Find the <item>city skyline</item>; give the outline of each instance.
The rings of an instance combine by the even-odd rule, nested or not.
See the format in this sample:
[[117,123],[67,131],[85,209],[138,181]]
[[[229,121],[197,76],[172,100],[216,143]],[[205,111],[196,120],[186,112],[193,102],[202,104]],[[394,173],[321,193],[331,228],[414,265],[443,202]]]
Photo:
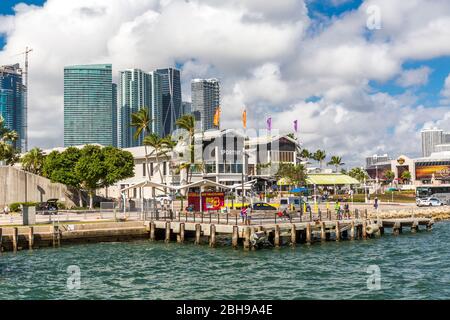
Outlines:
[[[12,57],[28,46],[34,49],[30,57],[29,128],[30,146],[51,147],[62,145],[63,104],[62,99],[62,67],[66,65],[112,62],[113,66],[113,81],[117,82],[118,71],[131,67],[149,71],[169,65],[181,70],[183,100],[189,100],[190,80],[196,78],[221,78],[222,110],[222,126],[239,129],[241,110],[247,106],[249,127],[264,127],[264,118],[270,115],[273,119],[273,126],[291,131],[285,122],[296,117],[299,121],[299,137],[307,149],[325,149],[331,154],[338,154],[351,161],[361,163],[365,156],[378,153],[421,155],[420,131],[435,126],[449,132],[450,62],[450,47],[446,40],[450,13],[447,5],[434,0],[424,5],[421,1],[402,6],[393,1],[282,1],[273,7],[246,1],[223,4],[202,1],[130,4],[125,1],[110,2],[101,0],[70,3],[58,0],[32,2],[36,6],[22,4],[13,9],[14,0],[0,6],[0,66],[23,61],[23,57]],[[380,26],[368,25],[370,4],[380,9]],[[66,21],[69,15],[74,24],[67,26],[70,38],[56,26]],[[204,26],[209,26],[215,31],[203,34]],[[76,45],[67,45],[66,38]]]

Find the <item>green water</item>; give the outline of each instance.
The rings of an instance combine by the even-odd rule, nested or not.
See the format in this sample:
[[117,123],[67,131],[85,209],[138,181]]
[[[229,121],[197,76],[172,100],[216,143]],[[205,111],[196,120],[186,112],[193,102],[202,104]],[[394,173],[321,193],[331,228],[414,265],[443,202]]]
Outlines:
[[[432,232],[422,231],[414,235],[407,232],[397,237],[387,234],[381,238],[362,241],[351,241],[316,243],[310,246],[300,245],[296,248],[268,249],[246,252],[225,246],[212,249],[205,245],[152,243],[145,241],[126,243],[106,243],[68,246],[57,249],[42,249],[31,252],[3,253],[0,257],[0,299],[230,299],[450,299],[450,223],[436,223]],[[367,281],[370,274],[365,272],[369,265],[378,265],[381,272],[381,290],[368,290]],[[67,284],[68,277],[67,268],[72,265],[78,266],[80,270],[80,289],[68,289]]]

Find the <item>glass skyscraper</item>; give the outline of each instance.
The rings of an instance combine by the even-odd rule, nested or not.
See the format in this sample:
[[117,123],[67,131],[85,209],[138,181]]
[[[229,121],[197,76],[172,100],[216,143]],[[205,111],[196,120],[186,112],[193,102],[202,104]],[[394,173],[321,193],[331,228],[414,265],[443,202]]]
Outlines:
[[211,129],[217,128],[214,124],[214,116],[217,109],[220,105],[220,82],[216,79],[193,79],[191,82],[192,108],[192,112],[197,121],[201,122],[200,123],[201,130],[205,131]]
[[97,65],[81,65],[65,67],[64,70],[64,144],[66,147],[70,146],[96,143],[107,146],[114,145],[114,114],[118,108],[114,104],[112,76],[112,68],[111,64],[101,64]]
[[162,131],[161,135],[164,136],[171,134],[176,128],[176,120],[181,117],[182,100],[180,70],[172,68],[166,68],[164,69],[157,69],[156,72],[161,75],[162,99],[163,104],[162,107]]
[[4,120],[6,128],[13,130],[19,135],[19,139],[15,142],[15,147],[23,152],[25,144],[25,131],[26,123],[24,111],[25,105],[24,97],[26,88],[23,84],[22,70],[20,68],[19,63],[14,65],[4,66],[0,66],[0,115]]
[[119,137],[119,146],[124,148],[127,147],[141,146],[143,143],[143,134],[136,140],[134,136],[136,129],[131,126],[131,114],[137,112],[143,108],[147,108],[151,122],[149,126],[151,133],[155,133],[162,136],[162,98],[161,79],[160,75],[155,72],[147,72],[137,69],[131,69],[119,72],[119,123],[118,127]]

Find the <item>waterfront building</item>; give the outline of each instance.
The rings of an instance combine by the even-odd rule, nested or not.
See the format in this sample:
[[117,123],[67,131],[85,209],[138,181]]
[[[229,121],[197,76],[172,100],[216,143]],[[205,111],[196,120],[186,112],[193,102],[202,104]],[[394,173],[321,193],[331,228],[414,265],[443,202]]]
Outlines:
[[69,146],[98,143],[105,146],[114,145],[114,123],[116,108],[113,103],[113,94],[114,90],[112,80],[112,68],[111,64],[99,64],[97,65],[83,65],[69,66],[64,68],[64,146]]
[[152,121],[150,125],[150,132],[162,136],[162,99],[161,78],[159,74],[154,72],[145,72],[139,69],[130,69],[119,72],[119,114],[118,118],[119,146],[124,148],[144,145],[143,144],[144,133],[136,141],[133,137],[136,129],[131,126],[131,114],[137,112],[143,108],[147,108],[149,116]]
[[0,66],[0,115],[4,120],[6,128],[13,130],[19,135],[19,139],[16,141],[15,146],[20,151],[24,151],[26,144],[26,136],[25,132],[27,124],[26,125],[25,100],[26,89],[23,83],[23,73],[19,64],[14,64],[15,65]]
[[182,102],[181,81],[180,70],[173,68],[166,68],[162,69],[157,69],[155,72],[161,76],[162,105],[161,132],[160,136],[166,136],[172,133],[176,128],[176,121],[181,117]]
[[[246,183],[245,189],[249,188],[248,183],[256,183],[261,180],[266,181],[275,181],[274,175],[278,168],[279,162],[297,164],[301,161],[297,152],[299,145],[297,141],[287,136],[259,137],[250,138],[233,129],[225,129],[223,130],[211,130],[195,134],[195,162],[204,164],[192,167],[192,180],[187,175],[186,170],[179,170],[180,164],[189,162],[189,145],[187,141],[179,141],[177,145],[172,152],[168,152],[166,157],[159,157],[158,162],[150,147],[148,150],[150,163],[148,171],[145,164],[145,152],[144,147],[137,147],[124,149],[133,154],[135,163],[135,176],[119,182],[115,187],[109,188],[109,192],[117,197],[121,194],[119,190],[135,185],[147,180],[157,183],[166,183],[170,185],[185,185],[188,181],[194,183],[205,179],[228,186],[236,186],[240,190],[242,183]],[[132,188],[129,192],[128,197],[135,198],[148,197],[152,195],[149,190],[145,191]]]
[[200,122],[201,130],[204,131],[211,129],[218,129],[214,124],[214,116],[217,109],[220,105],[220,82],[216,79],[193,79],[191,82],[192,108],[192,112],[196,118],[197,122]]

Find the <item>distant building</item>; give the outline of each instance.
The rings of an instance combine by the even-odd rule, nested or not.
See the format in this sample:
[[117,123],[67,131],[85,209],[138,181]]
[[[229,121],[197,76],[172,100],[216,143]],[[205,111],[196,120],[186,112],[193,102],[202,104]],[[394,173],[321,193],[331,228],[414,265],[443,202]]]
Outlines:
[[131,69],[119,72],[119,99],[118,122],[118,133],[119,146],[125,148],[139,146],[143,145],[143,134],[136,140],[134,136],[136,129],[131,126],[131,114],[137,112],[143,108],[147,108],[151,122],[149,126],[151,132],[162,136],[162,100],[161,79],[160,75],[154,72],[145,72],[139,69]]
[[431,155],[434,151],[435,146],[438,145],[443,144],[444,132],[440,129],[435,128],[433,129],[425,129],[421,131],[422,147],[422,155],[423,157],[427,157]]
[[191,102],[187,102],[183,101],[182,104],[181,113],[180,111],[180,116],[191,114],[192,114],[192,104]]
[[117,93],[118,95],[117,88],[117,84],[112,83],[112,111],[113,123],[112,127],[113,131],[113,146],[118,146],[118,116]]
[[157,69],[155,72],[161,76],[162,104],[162,129],[161,136],[165,136],[171,134],[176,128],[176,121],[181,115],[182,102],[181,83],[180,70],[173,68],[167,68],[163,69]]
[[25,130],[26,126],[25,103],[25,93],[26,89],[23,83],[22,71],[18,63],[14,65],[0,66],[0,115],[4,120],[6,128],[13,130],[19,135],[19,139],[15,142],[15,147],[22,151],[24,150],[26,143],[25,138],[26,140]]
[[114,128],[113,130],[116,109],[114,105],[112,75],[112,68],[111,64],[101,64],[97,65],[85,65],[69,66],[64,68],[64,146],[70,146],[96,143],[107,146],[114,145]]
[[192,107],[192,112],[196,118],[197,121],[200,121],[201,129],[204,131],[211,129],[217,129],[218,127],[214,126],[214,115],[217,109],[220,105],[220,82],[216,79],[195,79],[191,81]]
[[376,155],[376,154],[370,157],[366,157],[366,167],[368,167],[373,166],[378,164],[387,162],[391,160],[392,160],[387,154],[381,155]]

